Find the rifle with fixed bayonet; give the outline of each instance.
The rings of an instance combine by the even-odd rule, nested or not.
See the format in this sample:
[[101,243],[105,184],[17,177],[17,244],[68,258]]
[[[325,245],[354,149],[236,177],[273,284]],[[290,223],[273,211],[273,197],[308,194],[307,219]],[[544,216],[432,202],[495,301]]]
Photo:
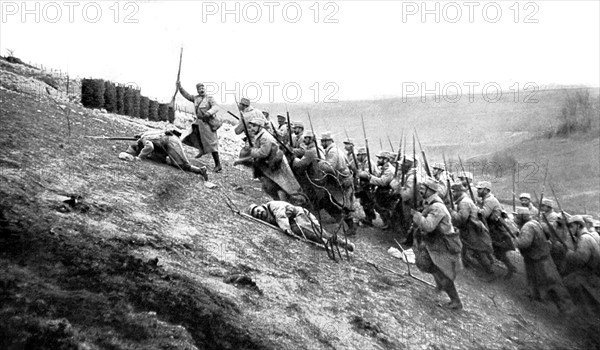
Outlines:
[[[476,201],[472,190],[470,181],[465,171],[460,154],[458,157],[461,168],[467,183],[467,187],[471,198],[474,203],[476,203]],[[486,219],[481,212],[479,214],[478,212],[478,217],[483,223],[488,231],[489,233],[489,226]]]
[[318,144],[315,132],[313,126],[311,117],[309,112],[307,109],[307,113],[311,130],[313,134],[313,141],[315,146],[317,157],[317,158],[322,159],[320,154],[320,150]]
[[394,150],[394,149],[393,145],[388,134],[387,136],[386,134],[388,142],[390,146],[392,153],[396,152]]
[[181,47],[180,54],[179,66],[177,75],[176,86],[177,86],[174,94],[170,103],[172,108],[175,108],[175,102],[176,96],[179,91],[179,87],[178,85],[180,82],[180,76],[182,60],[183,47]]
[[253,147],[252,139],[251,139],[249,131],[241,109],[236,96],[235,98],[236,105],[238,108],[238,110],[240,114],[239,120],[242,122],[244,130],[244,132],[248,142],[249,147]]
[[417,133],[416,128],[414,130],[419,145],[423,160],[425,169],[427,176],[432,177],[432,175],[426,155],[423,149]]
[[[402,163],[403,165],[406,161],[406,153],[407,145],[406,147],[408,137],[404,137],[403,154]],[[402,169],[401,178],[402,176],[401,183],[401,187],[403,187],[405,186],[406,174],[404,170],[405,169]],[[401,134],[404,135],[404,133]],[[414,159],[413,160],[414,162]]]
[[293,136],[291,124],[289,111],[287,109],[287,104],[286,106],[286,112],[287,126],[287,130],[288,130],[290,146],[293,147]]
[[459,156],[458,157],[461,168],[462,171],[466,178],[468,191],[473,202],[476,203],[476,202],[471,186],[470,181],[467,175],[461,159],[459,154]]
[[[544,177],[542,189],[540,196],[540,202],[538,203],[538,207],[539,209],[541,205],[544,198],[544,194],[546,179],[548,174],[548,170],[549,162],[548,160],[546,167],[545,175]],[[538,222],[540,219],[541,210],[538,211],[538,212]]]
[[[351,150],[351,155],[354,162],[354,168],[355,166],[354,174],[355,179],[358,175],[358,163],[356,155],[354,151],[354,145],[352,145]],[[348,141],[350,141],[350,139],[346,128],[344,128],[345,134]]]
[[516,162],[513,168],[512,179],[512,200],[513,212],[516,212],[516,201],[515,184],[516,170],[517,164]]
[[[451,189],[451,185],[449,176],[446,176],[447,190],[447,195],[450,202],[451,209],[454,210],[455,210],[454,200],[453,197]],[[444,166],[447,173],[448,169],[447,164],[444,152],[443,151],[443,156]]]
[[[564,226],[567,231],[569,234],[576,250],[577,250],[577,242],[574,237],[568,226],[568,221],[566,215],[566,214],[562,209],[554,190],[552,185],[550,185],[551,190],[558,206],[564,221]],[[539,212],[541,212],[541,208],[540,207]]]
[[84,136],[87,138],[105,140],[111,140],[130,141],[136,141],[140,138],[138,137],[123,137],[117,136],[119,137],[100,136],[86,136],[88,135]]
[[395,171],[394,178],[396,178],[400,167],[401,167],[401,163],[400,165],[399,161],[401,157],[402,146],[402,142],[404,134],[404,132],[402,129],[401,137],[399,143],[398,149],[399,149],[395,160],[396,166]]
[[268,133],[273,136],[273,137],[279,144],[283,149],[286,154],[290,155],[294,154],[293,150],[281,140],[275,131],[276,130],[271,120],[269,120],[272,130],[274,130],[274,133],[272,133],[267,130],[264,130]]
[[366,153],[367,153],[368,165],[369,174],[373,175],[373,172],[371,164],[371,158],[370,153],[367,136],[365,127],[364,120],[363,116],[361,114],[361,118],[363,131],[365,143]]

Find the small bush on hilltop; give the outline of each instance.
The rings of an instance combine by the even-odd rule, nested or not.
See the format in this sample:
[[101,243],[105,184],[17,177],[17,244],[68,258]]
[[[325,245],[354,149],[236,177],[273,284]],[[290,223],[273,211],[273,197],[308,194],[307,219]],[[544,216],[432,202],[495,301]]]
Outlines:
[[149,103],[149,109],[148,120],[153,121],[159,121],[158,111],[159,105],[158,101],[152,100],[150,100]]
[[104,81],[100,79],[82,79],[82,106],[89,108],[103,108],[104,104],[104,90],[105,88]]
[[571,92],[567,91],[565,100],[559,116],[560,123],[554,132],[549,135],[549,137],[557,136],[562,137],[567,137],[575,133],[587,133],[599,129],[600,117],[599,98],[594,99],[591,95],[588,89]]
[[117,111],[117,97],[116,88],[113,82],[106,81],[105,84],[104,101],[105,99],[104,108],[110,113],[116,113]]
[[116,113],[122,115],[124,115],[125,102],[124,101],[124,89],[126,89],[122,86],[118,85],[116,88],[116,109],[117,107]]
[[140,108],[139,114],[139,118],[144,119],[148,119],[149,115],[149,98],[145,96],[141,96],[140,99],[140,105],[139,110]]
[[158,107],[158,119],[161,121],[167,121],[168,119],[168,104],[162,103],[160,103]]

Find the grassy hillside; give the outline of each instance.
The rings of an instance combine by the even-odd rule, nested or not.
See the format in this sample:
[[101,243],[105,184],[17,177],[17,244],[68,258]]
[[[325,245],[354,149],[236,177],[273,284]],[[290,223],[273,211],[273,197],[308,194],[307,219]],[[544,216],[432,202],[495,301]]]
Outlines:
[[[512,160],[516,161],[519,169],[516,176],[516,192],[530,192],[534,198],[534,190],[540,197],[547,166],[548,172],[544,197],[554,199],[550,189],[550,184],[554,189],[562,208],[570,213],[591,214],[596,218],[600,217],[600,137],[596,134],[579,135],[569,138],[547,138],[539,137],[513,145],[487,156],[474,157],[466,163],[476,168],[475,177],[484,178],[492,181],[498,197],[507,203],[512,202]],[[494,162],[494,166],[480,166],[489,162]],[[500,168],[495,164],[501,164]]]

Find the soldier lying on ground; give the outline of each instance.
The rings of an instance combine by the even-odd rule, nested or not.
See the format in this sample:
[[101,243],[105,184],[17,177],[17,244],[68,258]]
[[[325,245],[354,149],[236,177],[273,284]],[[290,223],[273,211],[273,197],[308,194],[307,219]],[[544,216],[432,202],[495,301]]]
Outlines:
[[[252,216],[266,222],[276,226],[287,232],[320,244],[328,245],[329,240],[334,239],[332,234],[325,230],[320,234],[321,225],[315,216],[306,209],[283,201],[271,201],[261,205],[252,204],[247,209],[247,213]],[[344,247],[349,251],[354,251],[354,244],[349,242],[346,243],[345,239],[339,239],[333,243],[343,248]]]
[[173,129],[169,130],[150,130],[134,137],[139,137],[137,144],[131,144],[124,153],[131,155],[135,160],[148,159],[171,165],[185,171],[193,172],[199,174],[207,181],[208,178],[206,166],[198,167],[191,165],[184,151],[180,138],[181,134],[178,130]]

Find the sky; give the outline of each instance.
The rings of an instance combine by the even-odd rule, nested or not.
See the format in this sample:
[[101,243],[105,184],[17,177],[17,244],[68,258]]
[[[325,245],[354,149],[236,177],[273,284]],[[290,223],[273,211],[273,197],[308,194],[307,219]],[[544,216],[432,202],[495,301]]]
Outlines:
[[136,1],[0,1],[0,54],[5,56],[10,49],[22,60],[69,72],[73,76],[98,78],[140,86],[143,95],[168,102],[174,91],[181,46],[183,50],[181,84],[192,93],[197,82],[203,82],[220,103],[232,103],[235,96],[246,96],[257,102],[335,102],[339,100],[359,100],[428,94],[459,95],[481,90],[506,92],[528,86],[569,85],[600,86],[600,2],[596,1],[327,1]]

